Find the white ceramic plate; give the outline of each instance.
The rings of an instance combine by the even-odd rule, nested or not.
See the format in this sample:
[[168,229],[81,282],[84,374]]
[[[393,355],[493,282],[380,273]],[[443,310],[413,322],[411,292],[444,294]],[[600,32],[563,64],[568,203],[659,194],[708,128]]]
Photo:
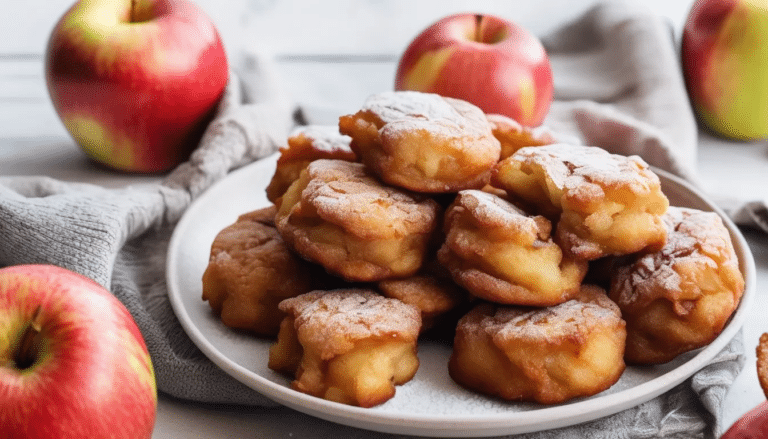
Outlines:
[[236,220],[240,214],[268,205],[264,191],[274,171],[276,159],[275,155],[234,172],[212,187],[193,203],[178,224],[171,239],[167,262],[167,279],[171,303],[182,325],[195,344],[216,364],[236,379],[277,402],[317,417],[355,427],[391,433],[445,437],[496,436],[559,428],[603,417],[640,404],[672,388],[705,366],[732,338],[742,325],[755,293],[755,267],[749,248],[736,226],[715,206],[696,190],[677,178],[657,169],[664,191],[673,205],[686,206],[719,213],[730,230],[746,281],[746,290],[740,305],[721,335],[707,347],[685,354],[668,364],[647,368],[628,367],[621,380],[608,390],[597,395],[554,406],[502,402],[463,389],[452,382],[446,370],[451,347],[437,343],[423,343],[419,345],[420,368],[413,380],[397,388],[396,396],[382,405],[367,409],[326,401],[290,389],[288,380],[267,368],[268,350],[271,342],[230,330],[222,325],[202,299],[202,275],[207,265],[211,243],[219,231]]

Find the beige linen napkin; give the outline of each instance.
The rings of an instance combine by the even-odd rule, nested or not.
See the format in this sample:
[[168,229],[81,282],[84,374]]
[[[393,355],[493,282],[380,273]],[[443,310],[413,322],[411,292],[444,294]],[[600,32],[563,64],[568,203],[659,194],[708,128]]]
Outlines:
[[578,137],[585,144],[602,147],[618,154],[642,156],[648,163],[695,182],[697,139],[698,130],[687,96],[670,25],[637,3],[608,2],[591,10],[586,16],[546,37],[544,42],[551,60],[555,85],[555,101],[544,123],[558,132],[569,133]]
[[[217,116],[189,161],[170,174],[161,184],[110,190],[91,185],[64,183],[43,177],[0,177],[0,266],[27,263],[52,263],[85,274],[108,288],[126,304],[142,330],[154,362],[159,390],[174,397],[208,403],[237,403],[272,407],[274,403],[229,377],[205,358],[184,333],[169,304],[165,282],[165,257],[172,228],[191,201],[232,170],[274,152],[294,125],[293,116],[297,108],[285,95],[268,59],[254,58],[244,64],[252,68],[233,73]],[[639,7],[615,2],[599,5],[584,16],[544,39],[552,59],[557,98],[545,123],[556,131],[575,136],[586,144],[597,145],[617,153],[642,155],[648,162],[695,182],[696,126],[684,90],[670,29],[662,19]],[[736,337],[708,366],[669,392],[624,412],[578,426],[520,436],[529,439],[570,438],[715,438],[722,429],[720,423],[723,398],[745,361],[740,336]],[[354,437],[371,437],[375,434],[361,431]]]

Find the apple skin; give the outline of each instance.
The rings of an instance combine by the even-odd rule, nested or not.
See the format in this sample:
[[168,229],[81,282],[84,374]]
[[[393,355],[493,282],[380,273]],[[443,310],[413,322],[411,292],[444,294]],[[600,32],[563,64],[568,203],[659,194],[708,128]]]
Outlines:
[[510,117],[525,126],[534,127],[540,125],[547,114],[553,97],[553,83],[551,67],[546,51],[538,38],[514,23],[492,15],[464,13],[445,17],[428,27],[415,37],[401,56],[396,72],[395,89],[427,92],[464,100],[476,105],[488,114],[500,114]]
[[[156,415],[157,393],[153,367],[144,341],[130,313],[111,293],[92,280],[66,269],[50,265],[19,265],[0,269],[0,431],[4,439],[79,439],[83,438],[142,439],[151,437]],[[16,359],[25,335],[33,319],[40,329],[34,338],[31,361],[22,367]]]
[[695,0],[684,25],[681,43],[681,53],[683,73],[693,108],[702,124],[716,134],[728,138],[748,141],[768,137],[768,64],[768,46],[764,45],[768,38],[768,12],[763,1],[745,0]]
[[69,133],[88,156],[110,168],[131,173],[157,173],[169,170],[188,158],[214,114],[227,82],[229,73],[225,51],[219,34],[210,18],[194,4],[187,0],[81,0],[74,4],[62,17],[52,31],[46,50],[45,71],[49,94],[55,109]]
[[738,420],[722,435],[720,439],[765,439],[768,435],[768,401],[761,403],[757,406],[748,412]]

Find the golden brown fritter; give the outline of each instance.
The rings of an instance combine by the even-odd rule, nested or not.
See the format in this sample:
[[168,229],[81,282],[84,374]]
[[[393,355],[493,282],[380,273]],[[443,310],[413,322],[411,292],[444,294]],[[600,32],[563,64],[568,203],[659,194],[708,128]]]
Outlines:
[[435,260],[426,264],[424,269],[410,277],[389,279],[378,282],[376,287],[383,296],[393,298],[414,306],[420,311],[422,322],[422,332],[437,327],[444,328],[448,325],[454,326],[461,314],[466,311],[470,298],[466,290],[460,287],[451,279],[450,274]]
[[668,362],[680,354],[709,344],[721,331],[740,301],[745,285],[729,233],[716,213],[672,206],[663,218],[668,232],[667,244],[659,251],[640,254],[617,267],[611,283],[610,296],[619,306],[626,321],[628,334],[626,358],[628,363],[643,364]]
[[327,291],[315,291],[286,300],[280,304],[280,309],[288,315],[282,323],[278,341],[270,349],[269,368],[295,377],[291,385],[296,390],[325,399],[368,408],[380,404],[395,396],[395,386],[409,381],[415,374],[419,365],[416,343],[421,324],[419,310],[396,299],[386,298],[370,290],[354,289],[342,289]]
[[340,134],[336,126],[309,125],[298,128],[288,137],[286,146],[280,148],[280,155],[276,164],[276,169],[266,190],[267,197],[271,202],[279,204],[279,199],[304,168],[312,161],[319,159],[334,159],[350,161],[357,161],[356,155],[351,149],[349,144],[351,139],[347,136]]
[[522,147],[531,146],[540,146],[550,144],[559,143],[556,134],[544,126],[534,128],[523,126],[515,120],[503,115],[497,114],[488,114],[487,118],[491,124],[493,134],[501,144],[501,153],[500,158],[505,159],[513,154]]
[[386,183],[417,192],[438,193],[456,192],[463,189],[481,188],[488,182],[491,169],[500,158],[500,144],[492,134],[491,126],[483,112],[477,107],[467,102],[432,94],[409,91],[379,93],[369,97],[356,114],[342,116],[339,121],[339,130],[352,138],[351,146],[362,162]]
[[531,206],[533,211],[546,216],[557,223],[555,238],[565,252],[577,258],[592,260],[606,256],[634,253],[645,249],[656,250],[664,246],[666,231],[661,218],[670,203],[661,190],[659,178],[640,157],[611,154],[601,148],[563,144],[554,144],[535,147],[524,147],[497,165],[492,176],[492,185],[505,190],[511,199],[519,200]]
[[272,206],[241,215],[236,222],[221,230],[212,243],[209,262],[203,275],[203,290],[202,297],[220,317],[223,324],[229,327],[250,331],[263,336],[277,336],[280,321],[284,315],[277,309],[280,301],[312,290],[322,285],[326,277],[322,271],[315,268],[289,250],[273,225],[273,220],[276,210]]
[[439,206],[435,201],[420,195],[385,186],[367,172],[361,163],[322,159],[311,162],[284,195],[276,220],[278,230],[290,247],[307,259],[323,266],[329,272],[350,281],[377,281],[392,277],[400,277],[414,275],[421,267],[434,233],[438,226]]
[[478,305],[459,321],[449,366],[450,376],[459,384],[474,391],[508,400],[530,401],[546,404],[562,403],[576,397],[591,396],[612,386],[621,376],[625,368],[623,358],[626,335],[624,322],[616,305],[607,298],[604,290],[593,286],[584,286],[581,293],[574,299],[552,307],[538,308],[498,305],[485,302]]
[[577,294],[588,267],[587,262],[563,256],[562,249],[550,238],[551,222],[542,216],[530,216],[510,203],[492,194],[476,190],[461,191],[445,215],[445,242],[438,252],[438,259],[450,272],[454,280],[475,296],[497,303],[536,306],[554,305],[568,300]]
[[760,338],[756,349],[757,365],[757,371],[759,382],[764,393],[768,398],[768,333],[763,333]]

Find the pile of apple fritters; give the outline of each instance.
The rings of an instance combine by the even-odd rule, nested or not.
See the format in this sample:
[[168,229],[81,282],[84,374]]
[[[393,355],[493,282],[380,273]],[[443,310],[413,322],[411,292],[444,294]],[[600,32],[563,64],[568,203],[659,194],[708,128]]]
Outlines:
[[226,325],[277,339],[270,350],[269,367],[291,377],[293,389],[330,400],[367,407],[383,403],[395,394],[395,386],[409,381],[418,370],[417,344],[427,337],[443,337],[454,346],[447,368],[454,381],[465,388],[504,399],[552,404],[604,391],[618,381],[626,366],[661,363],[711,342],[721,331],[742,297],[744,281],[728,231],[716,213],[669,206],[658,177],[641,157],[614,155],[600,148],[560,142],[558,135],[544,128],[528,129],[501,115],[487,115],[468,102],[419,92],[385,92],[370,97],[358,112],[340,117],[338,127],[302,127],[292,134],[282,151],[266,195],[274,205],[245,214],[217,235],[203,279],[203,297]]

